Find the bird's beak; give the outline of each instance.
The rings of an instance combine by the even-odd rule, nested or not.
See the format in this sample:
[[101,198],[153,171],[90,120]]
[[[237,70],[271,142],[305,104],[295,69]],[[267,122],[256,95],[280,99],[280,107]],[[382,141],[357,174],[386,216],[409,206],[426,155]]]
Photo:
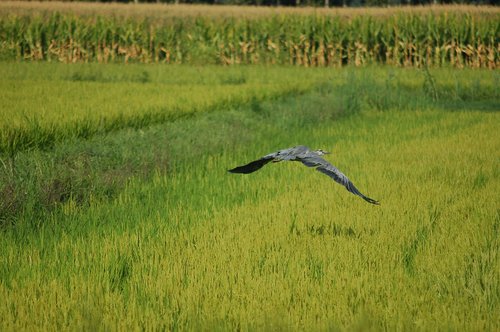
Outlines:
[[331,152],[328,152],[324,151],[325,154],[331,154]]

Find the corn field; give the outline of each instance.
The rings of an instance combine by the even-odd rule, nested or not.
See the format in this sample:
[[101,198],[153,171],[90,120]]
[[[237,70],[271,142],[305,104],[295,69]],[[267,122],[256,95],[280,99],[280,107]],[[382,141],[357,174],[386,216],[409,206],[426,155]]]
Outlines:
[[8,60],[78,62],[95,62],[104,63],[115,62],[195,64],[274,64],[323,67],[349,65],[359,66],[376,63],[407,67],[440,66],[483,68],[497,69],[500,64],[500,13],[435,12],[423,13],[402,12],[386,18],[368,14],[349,17],[311,14],[307,15],[275,15],[258,18],[232,17],[172,17],[163,20],[143,18],[129,18],[113,16],[88,17],[56,12],[43,15],[8,15],[0,18],[0,59]]

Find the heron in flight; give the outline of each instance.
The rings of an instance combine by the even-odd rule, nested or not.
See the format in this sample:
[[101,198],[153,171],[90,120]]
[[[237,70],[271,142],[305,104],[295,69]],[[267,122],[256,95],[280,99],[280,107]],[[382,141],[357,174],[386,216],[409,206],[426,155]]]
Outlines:
[[344,174],[331,164],[322,158],[320,157],[330,153],[320,149],[314,151],[305,146],[297,146],[290,148],[281,150],[266,155],[259,159],[242,166],[239,166],[230,170],[231,173],[239,173],[248,174],[258,170],[271,161],[275,162],[286,161],[299,161],[308,167],[316,167],[317,170],[330,177],[338,183],[342,185],[350,192],[362,198],[369,203],[379,205],[379,202],[362,194]]

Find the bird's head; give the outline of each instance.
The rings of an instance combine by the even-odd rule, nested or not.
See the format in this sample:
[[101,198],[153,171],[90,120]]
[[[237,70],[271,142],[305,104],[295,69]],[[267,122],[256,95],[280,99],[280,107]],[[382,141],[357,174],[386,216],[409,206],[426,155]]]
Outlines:
[[317,149],[319,150],[313,151],[319,156],[321,156],[326,154],[330,154],[332,152],[328,152],[321,149]]

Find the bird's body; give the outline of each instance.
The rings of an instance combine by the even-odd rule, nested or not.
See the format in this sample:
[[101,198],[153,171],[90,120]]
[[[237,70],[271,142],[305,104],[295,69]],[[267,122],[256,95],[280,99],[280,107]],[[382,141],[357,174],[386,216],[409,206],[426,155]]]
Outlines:
[[239,173],[248,174],[258,170],[271,161],[275,162],[286,161],[299,161],[308,167],[316,167],[317,170],[330,177],[338,183],[346,187],[347,190],[352,193],[359,196],[370,203],[378,205],[379,202],[362,194],[346,176],[334,166],[322,158],[320,156],[330,153],[322,150],[312,150],[305,146],[297,146],[290,148],[281,150],[269,154],[259,159],[242,166],[229,170],[232,173]]

